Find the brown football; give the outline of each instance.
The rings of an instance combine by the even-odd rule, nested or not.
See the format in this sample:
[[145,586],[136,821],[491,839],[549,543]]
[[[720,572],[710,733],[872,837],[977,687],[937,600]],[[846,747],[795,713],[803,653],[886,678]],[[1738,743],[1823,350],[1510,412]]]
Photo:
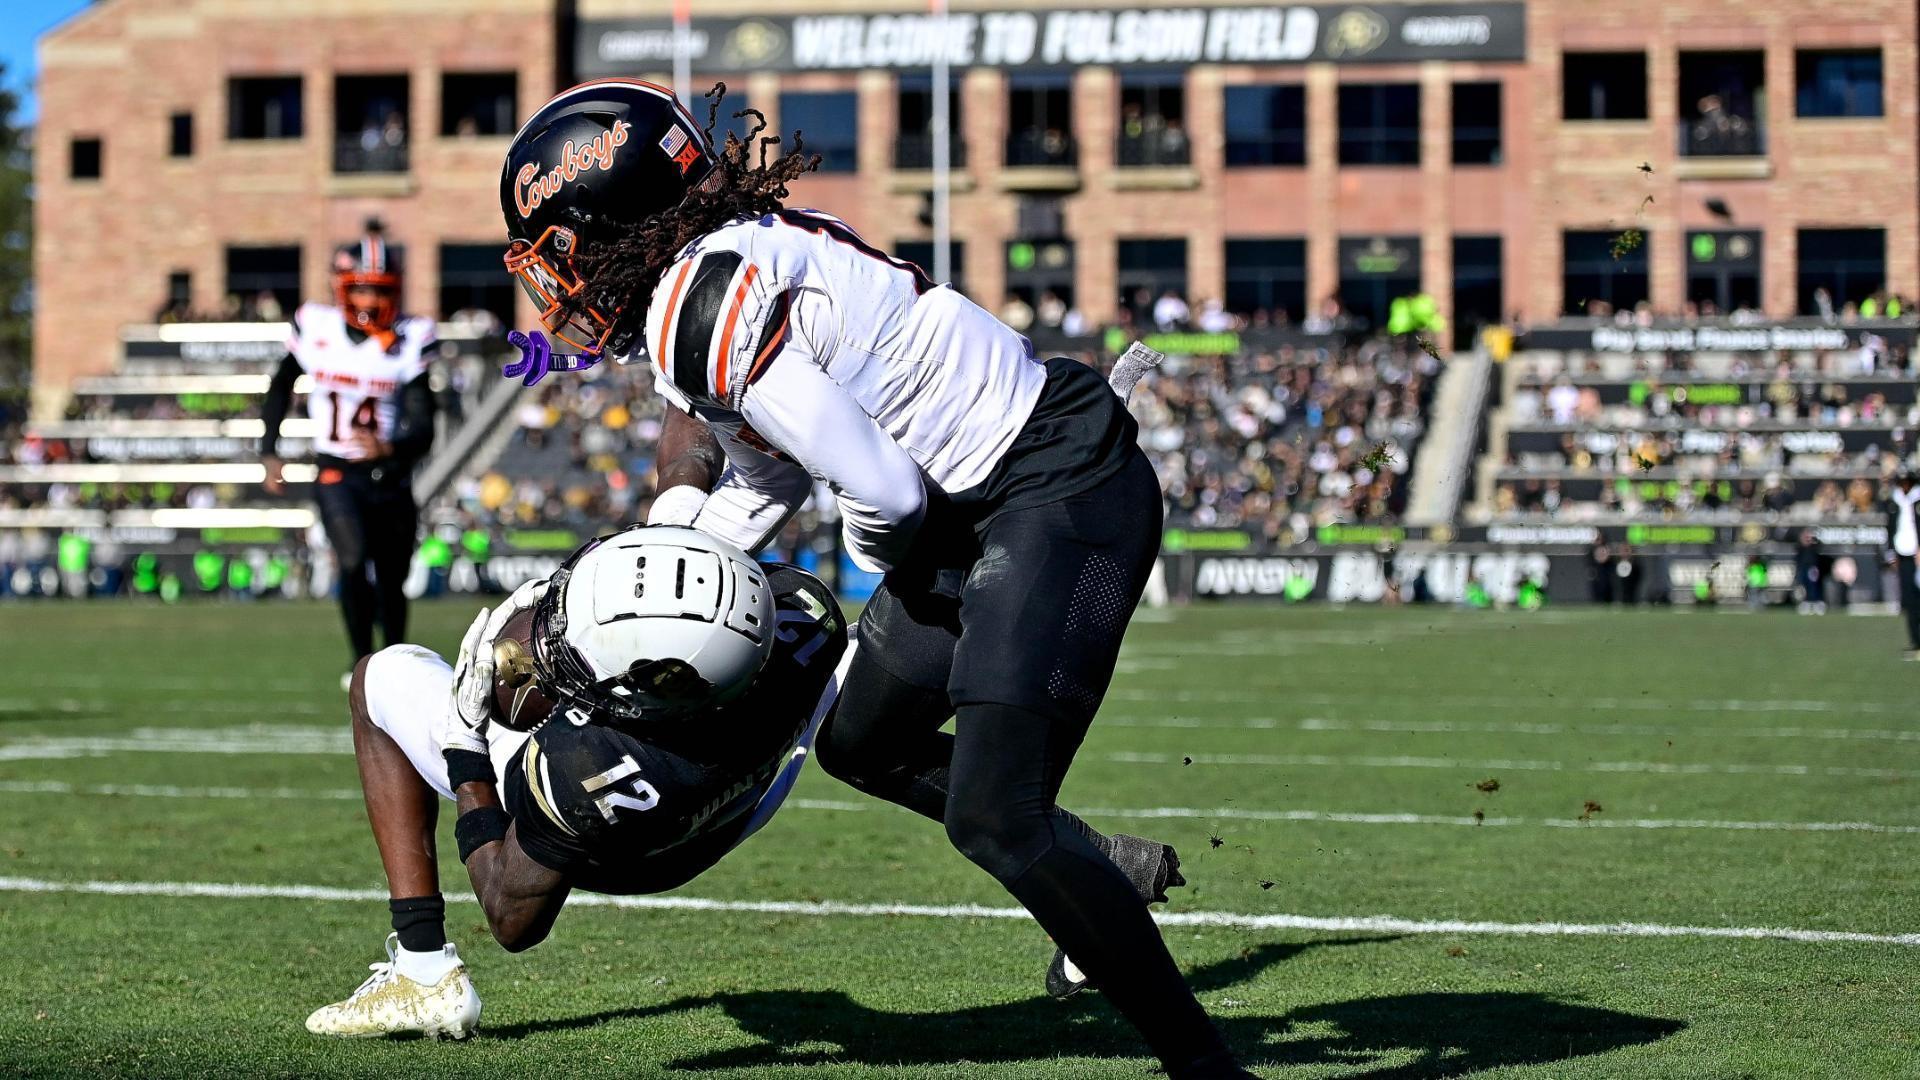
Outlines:
[[544,723],[553,707],[553,701],[543,694],[538,686],[532,663],[532,638],[533,610],[529,608],[516,613],[503,625],[500,633],[494,640],[496,721],[513,731],[530,731]]

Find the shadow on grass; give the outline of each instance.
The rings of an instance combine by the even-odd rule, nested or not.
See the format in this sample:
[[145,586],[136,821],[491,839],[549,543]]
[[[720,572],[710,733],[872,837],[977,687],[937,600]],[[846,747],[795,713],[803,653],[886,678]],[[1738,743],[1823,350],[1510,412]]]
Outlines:
[[[1018,1063],[1066,1056],[1140,1058],[1147,1053],[1137,1033],[1095,993],[1061,1003],[1043,997],[936,1013],[891,1012],[873,1009],[835,990],[770,990],[683,997],[671,1002],[485,1030],[485,1037],[511,1040],[546,1032],[718,1007],[759,1044],[676,1058],[669,1068],[692,1071],[828,1064],[887,1066]],[[1336,1065],[1373,1080],[1406,1080],[1457,1075],[1495,1067],[1555,1062],[1657,1041],[1681,1030],[1685,1023],[1563,1002],[1539,994],[1493,992],[1395,995],[1308,1006],[1278,1016],[1215,1014],[1231,1044],[1252,1065]],[[1363,937],[1260,946],[1245,955],[1195,970],[1189,980],[1201,994],[1224,990],[1308,949],[1382,942],[1393,938]]]

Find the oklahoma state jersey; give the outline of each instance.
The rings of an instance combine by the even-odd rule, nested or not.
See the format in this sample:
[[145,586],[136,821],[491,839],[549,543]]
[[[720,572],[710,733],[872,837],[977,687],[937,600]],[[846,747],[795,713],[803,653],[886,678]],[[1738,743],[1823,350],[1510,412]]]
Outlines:
[[[775,453],[828,485],[840,503],[853,556],[869,569],[887,567],[919,523],[926,479],[951,494],[985,482],[1026,422],[1047,378],[1027,339],[949,287],[934,283],[920,267],[874,249],[838,218],[812,210],[789,209],[725,226],[692,243],[666,272],[654,293],[644,331],[657,383],[663,395],[732,438],[723,441],[736,468],[722,483],[750,486],[763,503],[805,493],[734,451],[738,445]],[[782,515],[758,514],[753,529],[720,535],[749,550],[761,539],[760,524]]]
[[296,309],[288,347],[298,364],[314,380],[307,411],[318,427],[314,439],[315,453],[355,461],[364,456],[352,442],[357,430],[370,430],[384,441],[392,441],[400,412],[400,389],[428,370],[427,350],[436,342],[435,326],[431,318],[405,317],[394,326],[395,338],[391,348],[383,348],[379,338],[350,336],[342,311],[330,305],[307,303]]

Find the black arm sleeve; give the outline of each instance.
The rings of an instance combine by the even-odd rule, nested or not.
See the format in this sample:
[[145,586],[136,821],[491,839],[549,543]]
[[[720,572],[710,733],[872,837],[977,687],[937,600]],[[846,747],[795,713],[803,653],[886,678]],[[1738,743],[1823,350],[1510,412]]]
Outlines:
[[290,352],[283,358],[270,383],[262,407],[264,429],[260,449],[261,457],[276,456],[281,424],[285,419],[290,408],[294,385],[301,373],[301,366]]
[[431,448],[437,404],[428,373],[423,373],[402,388],[399,414],[392,442],[392,455],[409,465],[424,457]]

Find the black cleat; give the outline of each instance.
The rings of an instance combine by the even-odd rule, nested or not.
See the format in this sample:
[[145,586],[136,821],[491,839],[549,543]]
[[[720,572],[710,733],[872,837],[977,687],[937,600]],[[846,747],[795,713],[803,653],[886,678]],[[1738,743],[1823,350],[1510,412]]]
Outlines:
[[[1167,889],[1186,885],[1186,881],[1179,871],[1179,858],[1174,848],[1160,842],[1116,833],[1105,853],[1130,880],[1141,897],[1149,903],[1167,902]],[[1057,948],[1045,974],[1046,993],[1057,1000],[1065,1000],[1093,986],[1088,977],[1061,949]]]

